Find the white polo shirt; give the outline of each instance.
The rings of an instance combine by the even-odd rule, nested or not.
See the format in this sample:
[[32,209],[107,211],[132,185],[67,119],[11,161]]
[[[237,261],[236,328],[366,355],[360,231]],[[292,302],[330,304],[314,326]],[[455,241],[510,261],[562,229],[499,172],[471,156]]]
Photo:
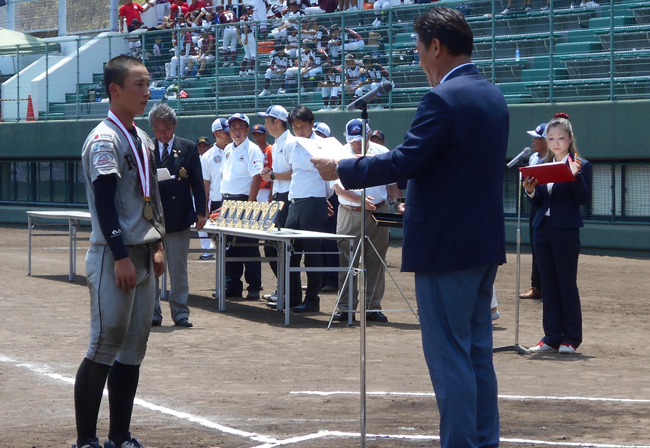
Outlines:
[[[378,204],[387,200],[388,196],[387,185],[380,185],[366,188],[366,195],[372,197],[373,204]],[[390,151],[384,146],[373,142],[369,142],[369,146],[367,149],[367,156],[373,156],[383,154]],[[350,206],[358,207],[362,204],[349,201],[341,196],[339,196],[339,203]],[[356,155],[348,142],[343,148],[353,156]],[[339,180],[335,180],[335,184],[345,190],[345,188]],[[361,190],[348,190],[361,194]]]
[[[272,147],[272,151],[273,173],[281,173],[291,170],[291,166],[288,159],[287,148],[295,144],[294,138],[287,129],[280,137],[278,137]],[[273,181],[273,194],[284,193],[289,192],[291,180],[279,180],[277,179]]]
[[221,185],[222,175],[221,168],[224,157],[224,150],[220,148],[215,144],[200,157],[201,162],[203,179],[210,182],[209,195],[209,201],[216,202],[222,200]]
[[[323,180],[318,171],[310,160],[313,156],[302,146],[296,142],[291,148],[287,148],[288,158],[292,171],[293,171],[289,191],[289,200],[311,197],[328,197],[328,184]],[[321,139],[313,131],[310,139]]]
[[261,173],[263,169],[264,156],[261,149],[247,138],[237,147],[234,142],[227,145],[224,151],[221,170],[222,173],[221,188],[221,194],[240,195],[249,195],[253,177]]

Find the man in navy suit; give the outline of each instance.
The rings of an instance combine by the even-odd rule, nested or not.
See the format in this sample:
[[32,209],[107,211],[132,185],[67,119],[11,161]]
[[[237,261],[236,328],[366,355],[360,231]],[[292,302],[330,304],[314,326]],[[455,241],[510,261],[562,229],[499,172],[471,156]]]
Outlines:
[[[189,319],[189,308],[187,304],[189,289],[187,263],[190,241],[190,228],[195,222],[197,230],[201,230],[206,222],[206,200],[201,167],[198,150],[194,142],[174,135],[177,122],[174,110],[163,102],[153,107],[149,114],[149,121],[156,138],[154,139],[156,164],[158,168],[167,168],[174,178],[158,182],[164,212],[166,233],[164,242],[166,250],[166,258],[171,285],[169,297],[169,303],[173,321],[176,326],[185,327],[193,327]],[[152,326],[159,326],[162,322],[162,313],[160,303],[160,290],[157,290]]]
[[415,272],[415,286],[421,324],[424,351],[440,412],[440,434],[442,447],[497,447],[499,443],[499,420],[497,398],[497,381],[492,358],[492,328],[490,307],[493,285],[498,265],[506,261],[502,191],[509,124],[508,108],[501,92],[483,78],[471,60],[473,34],[460,12],[447,8],[433,8],[415,20],[416,43],[421,65],[433,89],[422,98],[412,124],[401,145],[394,150],[379,156],[338,160],[313,158],[313,162],[326,180],[340,179],[345,188],[356,189],[408,179],[404,224],[402,270]]

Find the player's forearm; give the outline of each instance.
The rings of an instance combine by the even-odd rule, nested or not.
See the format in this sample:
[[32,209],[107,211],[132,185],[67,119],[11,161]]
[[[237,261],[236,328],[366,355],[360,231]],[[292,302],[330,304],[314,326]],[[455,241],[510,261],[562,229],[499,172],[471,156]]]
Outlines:
[[248,201],[253,201],[253,202],[257,200],[257,196],[260,188],[262,177],[258,174],[252,178],[252,182],[249,195]]
[[117,179],[115,174],[99,176],[93,183],[98,221],[103,235],[116,261],[128,257],[128,253],[123,240],[116,207],[114,202],[117,189]]

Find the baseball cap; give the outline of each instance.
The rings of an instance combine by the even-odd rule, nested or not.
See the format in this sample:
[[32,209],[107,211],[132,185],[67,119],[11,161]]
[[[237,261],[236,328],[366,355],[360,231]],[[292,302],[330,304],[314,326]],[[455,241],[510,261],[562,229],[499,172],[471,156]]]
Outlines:
[[258,116],[263,117],[270,117],[279,119],[287,123],[288,117],[288,113],[285,108],[279,105],[272,105],[264,112],[258,112]]
[[199,137],[197,141],[197,145],[201,143],[204,143],[209,145],[211,144],[210,140],[206,137],[202,137],[204,136],[200,137]]
[[314,125],[313,130],[321,133],[327,137],[329,137],[331,132],[329,127],[326,123],[320,122],[315,122]]
[[298,5],[298,4],[297,0],[287,0],[287,6],[294,5]]
[[131,21],[131,25],[135,25],[138,24],[142,25],[144,23],[137,18],[135,18]]
[[351,60],[355,60],[355,56],[353,54],[349,53],[345,55],[345,61]]
[[228,121],[224,118],[217,118],[212,124],[211,128],[213,133],[216,131],[222,130],[226,132],[229,132],[229,125]]
[[235,113],[228,119],[227,124],[230,125],[233,121],[238,120],[244,121],[247,125],[248,126],[250,125],[250,121],[248,117],[245,114],[241,113]]
[[260,124],[257,124],[253,126],[251,132],[254,133],[267,133],[267,130],[264,125]]
[[[362,140],[362,119],[353,119],[348,122],[346,126],[346,130],[345,134],[347,143],[348,142],[358,141]],[[367,128],[366,134],[370,133],[369,132],[370,128]]]
[[224,6],[222,4],[218,4],[216,7],[217,10],[224,9]]
[[177,13],[176,19],[184,19],[184,14],[180,13],[178,15]]
[[545,131],[546,129],[547,123],[542,123],[536,127],[535,130],[529,131],[527,131],[528,134],[533,137],[540,138],[544,138],[546,135]]
[[381,139],[381,140],[385,140],[385,138],[384,133],[380,130],[375,130],[371,135],[371,137],[375,136]]

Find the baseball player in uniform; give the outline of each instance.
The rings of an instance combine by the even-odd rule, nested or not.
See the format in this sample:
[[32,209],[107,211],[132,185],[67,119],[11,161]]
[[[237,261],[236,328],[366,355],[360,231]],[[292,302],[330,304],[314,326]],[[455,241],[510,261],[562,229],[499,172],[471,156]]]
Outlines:
[[[247,201],[255,202],[259,191],[264,158],[262,152],[259,147],[248,139],[249,125],[250,121],[247,116],[241,113],[236,113],[229,118],[227,122],[230,128],[230,134],[233,142],[226,146],[222,163],[221,193],[224,200]],[[226,297],[241,297],[243,288],[241,277],[245,266],[245,278],[248,285],[248,292],[247,299],[256,300],[260,298],[261,278],[261,261],[251,261],[247,262],[226,262]],[[227,252],[226,257],[260,257],[259,248],[250,246],[229,246]],[[246,238],[238,238],[237,241],[243,243],[256,241]]]
[[[257,114],[265,119],[265,128],[275,139],[271,152],[272,168],[263,170],[262,175],[263,181],[272,182],[272,196],[274,201],[284,202],[283,208],[278,212],[276,223],[280,229],[284,228],[289,208],[289,192],[292,170],[289,162],[288,153],[295,143],[295,139],[288,130],[288,113],[285,108],[279,105],[272,105],[265,112]],[[277,257],[277,251],[274,246],[264,246],[265,257]],[[270,301],[269,306],[276,308],[277,292],[265,297]],[[297,306],[301,304],[301,298],[294,297],[289,306]],[[277,278],[277,263],[271,260],[270,265],[273,272]],[[281,174],[276,177],[276,172]]]
[[153,143],[146,134],[135,126],[133,118],[143,113],[150,96],[148,71],[140,60],[127,56],[118,56],[107,63],[104,70],[104,82],[110,103],[109,117],[92,130],[84,143],[82,154],[86,191],[92,222],[91,245],[85,258],[91,310],[89,347],[76,375],[74,394],[77,434],[76,448],[101,448],[96,433],[97,419],[105,384],[107,384],[110,410],[110,429],[104,447],[139,448],[143,447],[129,432],[132,408],[139,377],[139,367],[144,358],[151,325],[155,295],[155,280],[164,270],[164,256],[162,240],[164,236],[163,212],[157,185]]
[[[237,28],[238,20],[234,13],[231,11],[223,9],[223,5],[218,5],[217,8],[219,12],[219,24],[232,24],[223,28],[223,40],[222,49],[224,57],[224,67],[233,66],[235,65],[238,39],[237,32]],[[228,63],[228,57],[230,53],[232,61]]]
[[[385,261],[389,243],[389,227],[376,226],[372,217],[372,211],[385,213],[389,212],[387,197],[395,198],[402,197],[396,183],[387,185],[381,185],[367,188],[364,210],[366,214],[366,234],[372,246],[368,244],[365,250],[365,264],[367,287],[366,304],[365,309],[371,311],[367,316],[368,321],[385,322],[389,321],[381,311],[381,301],[384,295],[385,287],[385,270],[382,262]],[[355,236],[354,244],[356,249],[360,241],[362,232],[361,199],[361,190],[346,190],[339,180],[332,185],[339,199],[339,204],[336,233]],[[359,118],[348,121],[346,128],[346,137],[347,143],[344,147],[353,157],[361,154],[362,138],[362,122]],[[347,250],[349,242],[340,241],[339,246],[340,266],[359,266],[359,255],[352,261]],[[386,147],[369,141],[370,129],[366,128],[367,156],[373,156],[385,153],[389,151]],[[353,281],[353,299],[352,310],[356,310],[359,301],[358,296],[357,277],[350,275],[348,279]],[[344,292],[349,284],[345,282],[347,273],[339,272],[339,286]],[[339,320],[348,321],[348,315],[347,311],[342,311],[336,316]],[[348,305],[347,301],[341,301],[338,306],[342,310],[347,310]],[[405,204],[398,204],[397,211],[403,213]]]
[[[274,50],[271,54],[267,69],[265,75],[265,86],[258,96],[264,96],[269,94],[269,89],[272,78],[283,76],[286,78],[286,73],[289,68],[293,67],[293,62],[286,51],[284,45],[276,45]],[[278,88],[278,94],[285,93],[283,88]]]

